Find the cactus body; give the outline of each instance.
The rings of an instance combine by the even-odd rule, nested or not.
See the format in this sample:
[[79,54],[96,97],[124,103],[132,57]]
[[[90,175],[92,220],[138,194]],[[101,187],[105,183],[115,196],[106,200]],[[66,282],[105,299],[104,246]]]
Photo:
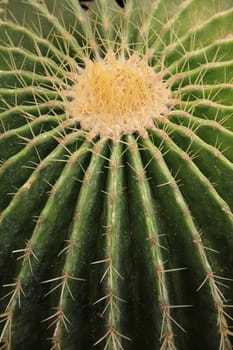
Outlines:
[[0,282],[0,349],[9,350],[49,349],[60,350],[160,350],[228,350],[232,348],[233,258],[233,102],[233,15],[232,0],[146,0],[142,1],[128,0],[123,9],[112,0],[97,0],[85,12],[76,0],[7,0],[0,5]]

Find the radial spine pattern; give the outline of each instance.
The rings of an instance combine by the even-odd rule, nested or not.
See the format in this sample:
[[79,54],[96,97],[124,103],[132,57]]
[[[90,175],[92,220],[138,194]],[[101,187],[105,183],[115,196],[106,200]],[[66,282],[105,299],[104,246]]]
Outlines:
[[162,350],[232,350],[233,320],[233,118],[233,13],[232,0],[127,0],[124,8],[119,7],[114,0],[94,0],[85,11],[77,0],[2,0],[0,4],[0,349],[5,350]]

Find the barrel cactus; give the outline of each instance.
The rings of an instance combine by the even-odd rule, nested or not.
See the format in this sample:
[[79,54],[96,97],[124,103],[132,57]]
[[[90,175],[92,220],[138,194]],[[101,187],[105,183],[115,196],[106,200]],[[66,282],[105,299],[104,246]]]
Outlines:
[[128,0],[122,8],[113,0],[95,0],[84,9],[77,0],[2,0],[0,7],[0,281],[0,349],[106,350],[228,350],[232,348],[233,322],[233,252],[233,101],[233,13],[232,0]]

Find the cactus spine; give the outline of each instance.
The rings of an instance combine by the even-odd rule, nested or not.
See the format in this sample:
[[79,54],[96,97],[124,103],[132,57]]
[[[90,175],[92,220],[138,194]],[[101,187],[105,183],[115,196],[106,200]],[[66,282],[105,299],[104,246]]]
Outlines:
[[76,0],[0,0],[0,288],[0,349],[9,350],[49,349],[58,350],[142,350],[232,350],[233,256],[233,122],[232,84],[233,76],[233,15],[232,0],[143,0],[128,0],[123,10],[112,0],[96,0],[85,12]]

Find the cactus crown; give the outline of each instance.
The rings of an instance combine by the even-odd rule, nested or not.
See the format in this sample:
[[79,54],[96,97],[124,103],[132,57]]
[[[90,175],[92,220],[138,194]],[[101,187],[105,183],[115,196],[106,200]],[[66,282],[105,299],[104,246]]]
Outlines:
[[166,113],[169,100],[169,91],[162,79],[161,75],[154,72],[153,68],[148,66],[146,59],[142,60],[135,54],[127,59],[115,56],[113,52],[108,52],[104,58],[94,62],[90,60],[86,61],[85,68],[78,74],[74,74],[74,85],[71,90],[70,95],[73,99],[72,103],[67,102],[67,108],[71,118],[80,122],[82,129],[90,131],[92,136],[99,135],[103,138],[113,138],[114,142],[120,141],[120,136],[126,134],[131,134],[137,131],[144,136],[147,129],[154,129],[154,119],[164,119]]

